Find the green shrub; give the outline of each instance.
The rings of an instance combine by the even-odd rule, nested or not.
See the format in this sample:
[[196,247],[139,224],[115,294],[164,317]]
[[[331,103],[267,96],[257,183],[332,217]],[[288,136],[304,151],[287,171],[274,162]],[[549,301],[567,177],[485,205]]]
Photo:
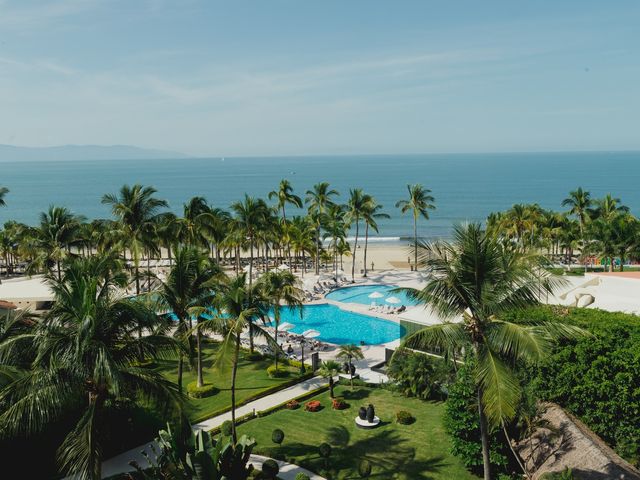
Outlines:
[[275,460],[271,459],[267,459],[262,465],[261,469],[263,474],[269,479],[275,479],[279,472],[279,468],[278,464]]
[[270,378],[283,378],[289,376],[290,372],[289,371],[279,367],[276,369],[275,365],[272,365],[267,368],[267,373]]
[[187,391],[188,395],[192,398],[204,398],[212,396],[219,392],[218,388],[211,384],[205,384],[201,387],[198,387],[196,382],[194,381],[187,384]]
[[285,436],[284,432],[280,429],[274,429],[272,432],[272,442],[281,445],[284,440]]
[[367,459],[363,459],[359,464],[358,469],[359,476],[362,478],[367,478],[370,476],[372,469],[371,463]]
[[576,477],[574,477],[571,469],[568,468],[560,472],[552,472],[543,474],[540,478],[540,480],[572,480]]
[[309,476],[305,474],[300,472],[301,473],[296,474],[295,479],[293,480],[310,480],[310,478]]
[[331,447],[332,446],[327,443],[321,443],[318,448],[319,454],[322,457],[326,459],[326,458],[330,457],[332,449]]
[[[445,405],[444,425],[447,432],[451,437],[452,448],[451,452],[462,460],[463,464],[475,473],[481,473],[483,463],[478,410],[476,392],[473,376],[474,363],[471,358],[467,358],[463,366],[459,368],[456,382],[449,387],[449,395]],[[504,436],[499,436],[498,431],[489,435],[491,465],[496,474],[504,471],[508,461],[508,446],[503,441]]]
[[232,436],[233,425],[231,421],[227,420],[221,424],[221,428],[220,431],[223,436],[228,437]]
[[453,379],[451,363],[423,354],[412,352],[402,352],[394,355],[388,369],[388,375],[394,382],[394,387],[404,395],[408,397],[414,397],[422,399],[441,399],[446,397],[446,387]]
[[640,464],[640,393],[637,380],[640,373],[640,319],[634,315],[579,308],[551,307],[544,306],[512,313],[504,319],[516,322],[526,319],[537,320],[559,319],[566,323],[584,328],[593,334],[578,339],[561,341],[553,350],[551,354],[541,365],[528,369],[535,395],[540,399],[556,402],[576,416],[627,460],[636,465]]
[[254,352],[250,352],[245,355],[245,359],[249,360],[250,361],[258,361],[263,360],[264,356],[260,353],[255,351]]
[[403,410],[401,410],[396,413],[396,419],[397,423],[404,425],[409,425],[415,422],[415,418],[410,412]]

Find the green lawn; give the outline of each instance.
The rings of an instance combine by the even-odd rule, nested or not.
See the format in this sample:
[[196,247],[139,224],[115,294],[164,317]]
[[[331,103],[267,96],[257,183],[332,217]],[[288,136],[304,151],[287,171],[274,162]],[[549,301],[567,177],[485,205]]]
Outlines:
[[[316,413],[305,412],[302,407],[296,410],[281,410],[265,417],[254,419],[240,426],[238,432],[255,437],[258,443],[254,453],[282,458],[322,474],[324,460],[318,456],[318,445],[322,442],[329,442],[334,448],[328,465],[334,472],[333,479],[358,479],[357,467],[362,458],[368,459],[373,465],[372,479],[442,479],[473,479],[478,478],[469,473],[458,459],[450,454],[450,441],[442,426],[443,404],[439,402],[427,402],[395,394],[380,388],[356,387],[352,392],[348,386],[337,386],[336,395],[342,395],[350,406],[346,410],[338,411],[332,409],[328,392],[317,396],[324,408]],[[360,405],[373,404],[383,424],[374,430],[364,430],[356,427],[354,421]],[[418,419],[411,425],[400,425],[395,422],[395,412],[400,409],[409,411]],[[281,428],[286,434],[281,448],[271,442],[271,432],[276,428]]]
[[[222,409],[230,408],[231,404],[230,380],[231,374],[230,369],[222,374],[213,368],[214,356],[219,345],[211,343],[205,346],[203,350],[204,379],[205,383],[211,383],[221,390],[216,395],[200,399],[189,399],[187,405],[188,415],[192,421],[199,421]],[[236,385],[236,404],[269,388],[288,382],[298,373],[298,369],[293,367],[288,368],[291,372],[291,377],[272,379],[267,374],[267,367],[273,364],[273,360],[267,359],[252,361],[246,358],[247,353],[243,353],[239,366]],[[170,380],[177,381],[177,360],[164,360],[158,362],[157,370]],[[191,370],[187,367],[184,372],[183,383],[185,391],[188,384],[196,379],[196,373],[195,368]]]

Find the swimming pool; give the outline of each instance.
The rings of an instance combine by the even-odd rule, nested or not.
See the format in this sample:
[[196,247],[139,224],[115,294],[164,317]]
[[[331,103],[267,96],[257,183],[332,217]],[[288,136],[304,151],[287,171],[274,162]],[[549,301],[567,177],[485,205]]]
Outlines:
[[309,329],[313,329],[320,332],[319,340],[336,344],[354,344],[358,345],[362,342],[367,345],[372,345],[390,342],[399,338],[404,334],[404,327],[394,322],[344,310],[334,305],[326,304],[308,305],[303,307],[302,318],[299,311],[287,308],[282,308],[280,323],[288,322],[294,325],[288,332],[300,334]]
[[[400,302],[391,306],[401,306],[399,305],[412,306],[417,305],[416,301],[409,299],[405,293],[393,293],[392,291],[397,286],[387,285],[360,285],[341,288],[333,291],[327,294],[326,298],[336,301],[347,303],[355,303],[369,305],[374,302],[378,305],[390,304],[384,300],[387,298],[394,297],[399,298]],[[377,298],[372,298],[368,297],[375,292],[382,294],[384,296]]]

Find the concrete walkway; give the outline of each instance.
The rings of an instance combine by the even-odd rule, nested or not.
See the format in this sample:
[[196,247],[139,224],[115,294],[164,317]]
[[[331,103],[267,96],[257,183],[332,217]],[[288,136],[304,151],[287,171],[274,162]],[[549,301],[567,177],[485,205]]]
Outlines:
[[[258,413],[320,388],[328,383],[324,378],[317,376],[264,397],[253,401],[236,409],[236,418],[253,412]],[[143,469],[149,466],[146,456],[154,457],[150,444],[154,442],[149,443],[122,453],[104,462],[102,466],[102,479],[118,474],[129,472],[134,469],[128,463],[135,460]],[[231,420],[231,413],[228,412],[199,423],[193,426],[193,431],[202,430],[207,431],[219,426],[226,420]],[[284,480],[295,478],[295,473],[290,477],[281,475]],[[312,479],[323,480],[322,477],[309,475]],[[292,465],[288,469],[295,467],[300,468]]]
[[[299,466],[278,460],[275,460],[279,466],[278,478],[285,480],[295,480],[296,475],[300,473],[308,475],[311,480],[326,480],[326,479]],[[263,462],[269,458],[267,457],[256,455],[251,455],[249,462],[258,470],[260,470]]]

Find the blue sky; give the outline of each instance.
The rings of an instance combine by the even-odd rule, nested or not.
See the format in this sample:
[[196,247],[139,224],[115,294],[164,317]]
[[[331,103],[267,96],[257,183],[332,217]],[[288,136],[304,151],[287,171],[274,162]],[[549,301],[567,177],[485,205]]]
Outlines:
[[128,144],[181,151],[193,155],[244,155],[463,152],[566,150],[640,150],[640,2],[636,1],[408,1],[344,0],[332,1],[62,0],[56,1],[0,0],[0,143],[36,146],[64,144]]

